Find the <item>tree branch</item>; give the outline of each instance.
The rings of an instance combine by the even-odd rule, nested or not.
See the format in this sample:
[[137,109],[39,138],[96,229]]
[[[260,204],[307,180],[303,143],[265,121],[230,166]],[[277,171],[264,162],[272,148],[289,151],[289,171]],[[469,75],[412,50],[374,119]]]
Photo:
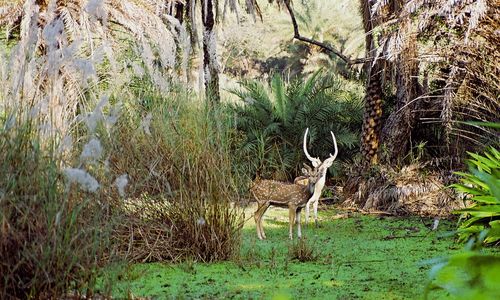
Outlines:
[[336,55],[345,62],[349,65],[357,64],[361,64],[370,60],[363,58],[359,58],[352,60],[347,56],[338,50],[326,44],[316,40],[302,36],[300,34],[297,22],[289,0],[285,0],[284,3],[289,13],[292,23],[294,31],[294,38],[298,40],[318,46],[325,50],[326,50]]

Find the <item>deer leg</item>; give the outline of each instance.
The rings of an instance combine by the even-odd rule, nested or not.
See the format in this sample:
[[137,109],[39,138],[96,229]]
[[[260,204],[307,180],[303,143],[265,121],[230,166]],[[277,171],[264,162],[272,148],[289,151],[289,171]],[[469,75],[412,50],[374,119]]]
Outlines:
[[269,207],[270,205],[269,201],[268,203],[267,201],[262,208],[262,211],[260,216],[259,225],[261,233],[262,238],[265,239],[266,239],[266,236],[263,227],[262,222],[262,218],[265,213]]
[[262,206],[259,204],[257,209],[254,213],[254,218],[256,227],[257,235],[260,240],[262,240],[262,238],[259,226],[260,221],[259,214],[260,211]]
[[314,214],[314,219],[316,228],[317,227],[319,227],[318,218],[318,206],[319,200],[316,200],[313,204]]
[[308,201],[305,208],[305,224],[307,225],[309,223],[310,207],[310,201]]
[[297,229],[297,235],[299,239],[300,239],[302,235],[301,232],[301,210],[300,208],[296,210]]
[[289,206],[289,237],[292,241],[293,239],[293,227],[295,222],[296,216],[296,207],[294,206]]

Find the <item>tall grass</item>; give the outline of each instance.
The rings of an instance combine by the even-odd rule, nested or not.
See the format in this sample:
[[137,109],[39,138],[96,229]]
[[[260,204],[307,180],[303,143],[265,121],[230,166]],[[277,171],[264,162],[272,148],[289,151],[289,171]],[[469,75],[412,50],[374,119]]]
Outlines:
[[[125,66],[126,73],[111,78],[109,74],[117,74],[114,57],[102,47],[93,50],[88,40],[69,38],[74,34],[62,20],[55,1],[48,7],[38,7],[34,1],[25,1],[18,43],[0,64],[0,132],[0,285],[0,299],[21,298],[59,298],[70,293],[92,294],[93,284],[101,266],[111,260],[123,259],[127,262],[190,259],[205,261],[227,259],[238,247],[242,217],[241,211],[232,208],[231,201],[237,200],[240,180],[232,171],[233,158],[229,150],[230,132],[220,111],[206,108],[183,88],[158,83],[159,74]],[[139,82],[133,89],[128,83]]]
[[[230,151],[231,134],[223,111],[208,109],[192,95],[180,89],[165,95],[154,89],[144,88],[142,95],[146,102],[122,98],[122,112],[116,124],[111,128],[107,122],[114,106],[102,101],[87,119],[101,118],[91,126],[76,126],[73,135],[79,134],[71,151],[62,151],[63,140],[58,134],[49,135],[39,130],[41,121],[22,113],[4,113],[10,117],[1,119],[0,144],[0,172],[4,175],[0,180],[0,225],[0,271],[3,275],[0,298],[45,298],[58,297],[70,291],[91,293],[98,267],[110,260],[122,259],[130,263],[136,262],[192,259],[205,262],[228,259],[239,249],[240,233],[243,222],[242,211],[230,203],[238,200],[241,181],[240,176],[233,174],[234,158]],[[97,186],[83,182],[91,177]],[[68,170],[77,170],[73,176]]]
[[9,119],[0,120],[0,192],[0,272],[2,276],[0,283],[0,299],[19,298],[50,298],[72,290],[91,292],[95,274],[104,245],[106,228],[102,223],[104,212],[88,195],[71,189],[65,189],[60,170],[60,158],[56,150],[58,145],[53,138],[42,140],[35,121],[23,119],[21,113],[13,114],[19,121],[9,124]]
[[[139,261],[177,260],[187,258],[204,261],[228,259],[238,248],[242,223],[242,212],[236,208],[232,208],[231,202],[239,199],[238,189],[242,181],[241,177],[233,173],[233,165],[235,158],[230,151],[231,132],[225,124],[226,115],[221,111],[213,108],[208,109],[192,95],[180,89],[166,96],[152,91],[141,95],[147,101],[129,105],[111,142],[113,149],[110,159],[112,172],[117,175],[127,171],[131,181],[128,191],[130,198],[123,212],[134,226],[128,226],[128,221],[117,229],[115,237],[120,240],[118,253],[123,254],[128,260]],[[141,238],[129,242],[131,235]]]

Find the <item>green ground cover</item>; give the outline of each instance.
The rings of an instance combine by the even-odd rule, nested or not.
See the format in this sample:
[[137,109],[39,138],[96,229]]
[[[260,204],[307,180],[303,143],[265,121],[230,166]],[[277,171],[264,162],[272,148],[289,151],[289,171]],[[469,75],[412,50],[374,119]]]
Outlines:
[[[442,221],[436,231],[431,231],[432,219],[413,217],[409,218],[379,217],[340,213],[332,209],[320,212],[321,228],[304,228],[307,243],[318,257],[315,261],[303,262],[291,258],[290,251],[296,244],[288,240],[287,210],[269,209],[264,224],[268,239],[264,241],[257,240],[253,218],[245,224],[240,256],[232,262],[208,264],[189,262],[173,265],[156,263],[131,266],[115,266],[106,271],[105,281],[112,282],[112,293],[114,297],[123,298],[131,295],[156,299],[174,298],[183,299],[201,298],[206,299],[232,298],[251,299],[418,299],[422,297],[430,266],[422,265],[422,261],[455,253],[462,249],[462,245],[454,243],[454,238],[445,234],[456,227],[453,221]],[[447,297],[443,291],[431,294],[437,298]],[[101,293],[106,285],[101,283]]]

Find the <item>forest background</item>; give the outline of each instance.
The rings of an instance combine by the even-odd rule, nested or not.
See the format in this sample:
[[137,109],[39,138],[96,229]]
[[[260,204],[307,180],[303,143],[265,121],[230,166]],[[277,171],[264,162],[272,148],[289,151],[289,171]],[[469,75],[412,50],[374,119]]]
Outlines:
[[[0,273],[5,274],[0,290],[4,298],[46,298],[67,293],[93,293],[102,269],[113,262],[197,261],[208,262],[232,259],[240,250],[245,217],[241,208],[249,200],[248,188],[255,176],[289,182],[298,175],[304,160],[301,146],[304,128],[310,128],[309,146],[312,156],[326,158],[333,148],[329,130],[336,134],[341,155],[330,172],[325,197],[340,203],[342,208],[399,215],[447,217],[454,212],[463,213],[458,238],[479,245],[498,245],[500,234],[499,152],[498,147],[500,52],[499,0],[451,1],[325,1],[245,1],[59,0],[29,0],[25,1],[0,1],[0,81],[0,202],[1,208]],[[462,259],[482,270],[486,262],[499,261],[497,257],[466,252]],[[498,274],[497,264],[487,271],[478,276]],[[473,292],[490,290],[470,284]]]

